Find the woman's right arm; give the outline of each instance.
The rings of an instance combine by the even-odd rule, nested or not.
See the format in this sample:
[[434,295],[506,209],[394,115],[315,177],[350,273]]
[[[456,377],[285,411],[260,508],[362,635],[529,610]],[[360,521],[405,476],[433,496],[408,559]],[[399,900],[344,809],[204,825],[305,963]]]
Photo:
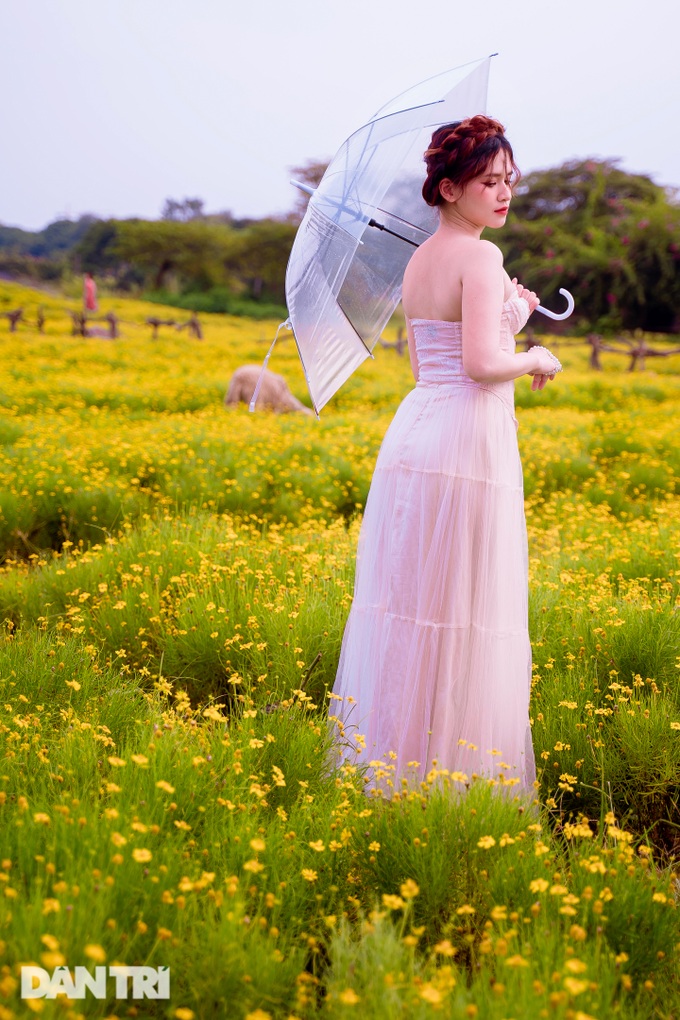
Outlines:
[[502,255],[498,247],[487,240],[471,245],[462,281],[462,346],[463,368],[470,378],[479,383],[495,383],[513,380],[525,374],[550,375],[554,370],[554,364],[546,352],[533,350],[512,354],[502,350],[499,341],[500,325],[503,305],[504,279]]

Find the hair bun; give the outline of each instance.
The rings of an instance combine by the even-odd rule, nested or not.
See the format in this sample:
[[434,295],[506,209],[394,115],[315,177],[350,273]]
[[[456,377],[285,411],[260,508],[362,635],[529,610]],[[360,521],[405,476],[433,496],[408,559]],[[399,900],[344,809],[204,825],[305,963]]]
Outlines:
[[520,172],[515,164],[511,146],[506,137],[503,124],[492,118],[479,114],[470,118],[441,127],[433,133],[430,145],[424,155],[427,171],[427,175],[422,191],[425,200],[431,207],[442,203],[439,185],[445,179],[450,179],[462,187],[484,172],[499,151],[505,151],[517,178]]

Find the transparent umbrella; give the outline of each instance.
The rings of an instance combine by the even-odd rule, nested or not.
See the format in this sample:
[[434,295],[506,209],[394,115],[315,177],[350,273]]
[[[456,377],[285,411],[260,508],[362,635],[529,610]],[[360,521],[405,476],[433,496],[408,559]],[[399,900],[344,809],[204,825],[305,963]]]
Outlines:
[[[437,213],[422,200],[423,156],[435,128],[486,110],[490,56],[428,79],[393,99],[345,141],[329,165],[317,189],[304,188],[312,195],[294,241],[286,273],[286,296],[289,318],[284,325],[293,331],[316,415],[361,363],[368,358],[400,300],[403,274],[414,249],[437,228]],[[254,409],[260,384],[249,406]]]

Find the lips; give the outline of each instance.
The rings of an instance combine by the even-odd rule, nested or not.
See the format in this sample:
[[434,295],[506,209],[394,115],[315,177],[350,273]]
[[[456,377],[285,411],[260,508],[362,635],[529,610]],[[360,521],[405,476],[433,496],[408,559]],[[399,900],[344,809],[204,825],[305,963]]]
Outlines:
[[507,214],[509,207],[505,207],[497,209],[494,211],[499,214]]

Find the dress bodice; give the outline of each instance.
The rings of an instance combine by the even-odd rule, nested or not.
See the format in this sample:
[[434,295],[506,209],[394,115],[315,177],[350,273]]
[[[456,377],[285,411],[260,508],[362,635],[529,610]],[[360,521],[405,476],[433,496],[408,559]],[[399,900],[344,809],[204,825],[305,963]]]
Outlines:
[[[477,387],[495,393],[506,405],[514,418],[514,381],[495,383],[480,383],[471,379],[464,370],[462,358],[462,322],[414,318],[410,320],[414,339],[418,364],[418,386],[449,386],[453,385]],[[525,325],[530,313],[527,301],[515,294],[503,303],[499,329],[499,348],[508,353],[515,353],[515,334]]]

